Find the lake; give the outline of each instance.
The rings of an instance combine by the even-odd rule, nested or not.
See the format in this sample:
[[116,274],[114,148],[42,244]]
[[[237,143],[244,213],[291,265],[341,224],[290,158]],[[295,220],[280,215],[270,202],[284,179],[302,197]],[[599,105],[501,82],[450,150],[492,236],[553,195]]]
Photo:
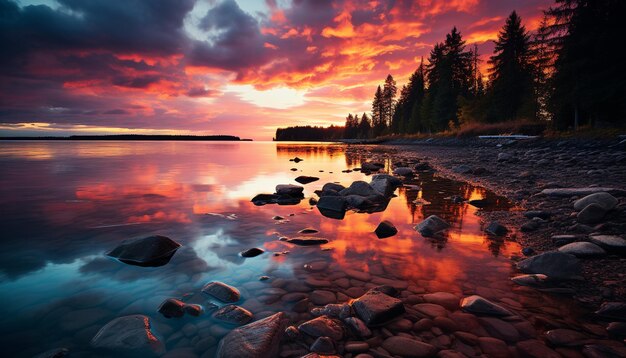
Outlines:
[[[401,287],[401,297],[412,304],[422,302],[422,294],[444,291],[461,297],[476,293],[519,313],[525,320],[514,324],[520,336],[531,336],[556,322],[563,327],[580,327],[583,311],[566,298],[514,285],[509,279],[516,274],[510,257],[520,255],[520,246],[511,241],[490,239],[482,230],[480,210],[517,210],[508,201],[479,187],[449,180],[429,172],[420,172],[407,187],[400,187],[383,212],[372,213],[348,212],[342,221],[324,216],[308,202],[325,183],[337,182],[346,186],[357,180],[370,181],[370,177],[359,171],[343,172],[361,165],[365,159],[360,151],[346,145],[310,143],[228,142],[0,141],[0,227],[2,247],[0,254],[0,338],[5,356],[27,357],[58,347],[67,347],[73,356],[108,356],[107,352],[92,349],[89,342],[103,325],[117,317],[139,313],[151,318],[154,332],[171,356],[214,356],[218,340],[234,328],[216,321],[209,312],[199,317],[168,319],[156,312],[162,300],[172,297],[207,305],[210,299],[199,292],[208,281],[221,281],[238,288],[242,296],[238,304],[252,312],[257,320],[283,310],[295,325],[312,317],[283,296],[296,292],[331,291],[339,301],[357,298],[368,286],[388,283]],[[104,255],[123,240],[164,234],[183,245],[166,266],[141,267],[124,264]],[[304,185],[304,199],[298,205],[254,205],[250,200],[259,193],[272,193],[277,184],[297,184],[293,179],[301,175],[317,176],[320,180]],[[453,225],[444,238],[435,240],[424,238],[413,227],[434,213]],[[314,228],[320,232],[312,236],[329,239],[328,245],[299,247],[279,239],[296,237],[302,228]],[[382,220],[390,220],[398,229],[397,235],[379,240],[373,232]],[[493,204],[483,209],[449,199],[455,195],[468,199],[487,199]],[[238,252],[255,247],[264,249],[264,255],[243,259]],[[289,357],[289,350],[298,351],[293,344],[283,343],[282,351]],[[392,151],[382,171],[389,172],[394,156]],[[304,159],[298,163],[288,160],[297,157]]]

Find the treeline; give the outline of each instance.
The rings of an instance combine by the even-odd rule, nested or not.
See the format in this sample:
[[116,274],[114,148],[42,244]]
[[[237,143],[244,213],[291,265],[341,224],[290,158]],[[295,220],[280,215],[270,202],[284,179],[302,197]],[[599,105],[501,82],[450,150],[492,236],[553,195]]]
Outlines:
[[426,63],[422,61],[398,94],[395,80],[388,74],[382,89],[379,85],[373,98],[371,119],[365,114],[360,116],[349,114],[346,119],[344,138],[365,138],[391,134],[434,133],[457,128],[467,123],[495,123],[511,121],[542,122],[557,130],[576,129],[581,125],[623,127],[626,116],[626,71],[622,68],[626,60],[622,46],[616,42],[622,29],[620,22],[626,8],[626,1],[614,0],[595,1],[577,0],[557,0],[555,6],[544,12],[544,18],[539,29],[533,34],[529,33],[514,10],[509,16],[496,39],[494,53],[489,57],[487,77],[479,71],[480,60],[476,45],[469,50],[459,31],[455,26],[442,42],[435,44]]
[[154,135],[132,134],[119,134],[115,135],[75,135],[64,137],[49,136],[33,137],[26,136],[6,137],[0,137],[3,140],[109,140],[132,141],[242,141],[240,137],[229,135]]
[[307,126],[299,126],[283,128],[278,128],[276,131],[275,141],[331,141],[340,139],[344,137],[344,127],[340,126],[331,126],[329,127]]

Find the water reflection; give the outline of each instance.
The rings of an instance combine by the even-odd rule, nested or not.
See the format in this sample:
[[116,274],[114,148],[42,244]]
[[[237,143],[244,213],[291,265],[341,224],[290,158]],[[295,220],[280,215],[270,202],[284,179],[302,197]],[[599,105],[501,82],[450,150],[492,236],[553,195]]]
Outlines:
[[[229,331],[204,316],[193,321],[168,320],[155,313],[160,302],[167,297],[183,297],[203,303],[207,299],[196,294],[208,280],[223,280],[239,287],[243,294],[242,306],[259,316],[293,307],[282,302],[258,279],[261,274],[286,280],[285,290],[300,288],[306,274],[303,264],[322,259],[336,269],[354,269],[403,279],[428,291],[444,290],[457,293],[480,290],[487,298],[511,292],[509,256],[520,249],[515,243],[491,240],[483,234],[477,208],[448,199],[456,195],[469,199],[486,198],[493,202],[492,210],[508,210],[509,204],[493,194],[476,187],[421,173],[412,183],[417,187],[401,188],[384,211],[371,214],[348,212],[343,220],[326,219],[304,199],[298,206],[254,206],[249,200],[258,193],[273,191],[276,184],[293,183],[298,175],[318,176],[320,180],[304,186],[306,199],[328,182],[338,182],[346,186],[356,180],[369,180],[362,172],[341,172],[360,165],[364,157],[345,152],[345,146],[310,144],[167,142],[1,142],[0,147],[0,195],[2,242],[0,257],[1,340],[8,356],[29,356],[61,345],[93,357],[87,342],[104,323],[120,315],[138,313],[149,315],[169,348],[192,346],[192,337],[177,337],[175,332],[190,321],[217,338]],[[133,267],[108,259],[103,254],[124,239],[162,234],[184,244],[167,266],[156,268]],[[453,224],[444,240],[426,241],[412,227],[433,213]],[[297,247],[277,239],[282,236],[293,237],[305,226],[319,229],[319,236],[330,240],[322,252],[318,247]],[[373,232],[381,220],[391,220],[399,230],[397,235],[379,241]],[[238,252],[253,247],[263,247],[268,253],[244,260]],[[287,160],[295,156],[305,159],[298,164]],[[389,169],[391,160],[387,157],[384,168]],[[272,220],[277,214],[286,220]]]

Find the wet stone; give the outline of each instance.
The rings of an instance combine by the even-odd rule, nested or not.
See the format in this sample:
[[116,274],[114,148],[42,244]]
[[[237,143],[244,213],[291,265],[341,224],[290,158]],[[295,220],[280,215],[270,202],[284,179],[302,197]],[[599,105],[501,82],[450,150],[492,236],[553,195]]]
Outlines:
[[361,353],[366,352],[368,351],[370,346],[367,342],[362,342],[350,341],[345,343],[344,349],[346,352],[353,353]]
[[264,253],[265,252],[263,249],[257,248],[252,248],[241,252],[240,253],[241,256],[247,258],[255,257]]
[[131,265],[146,267],[159,267],[167,264],[175,253],[182,245],[165,236],[156,235],[144,238],[128,240],[124,241],[111,251],[107,253],[107,256],[115,258],[124,263]]
[[593,235],[588,238],[591,242],[601,247],[610,252],[622,253],[626,252],[626,240],[618,236],[608,235]]
[[540,287],[546,284],[547,280],[548,280],[548,276],[541,274],[528,274],[524,275],[519,275],[510,279],[517,284],[523,286],[536,287]]
[[343,319],[349,317],[351,313],[351,307],[347,304],[328,304],[321,308],[315,308],[310,312],[316,316],[320,316],[324,315],[332,318],[336,318]]
[[237,302],[240,298],[240,294],[239,290],[234,287],[218,281],[214,281],[207,284],[202,288],[202,292],[219,300],[223,302],[228,303]]
[[351,331],[354,334],[358,337],[367,338],[371,336],[372,334],[371,330],[367,326],[362,320],[356,317],[348,317],[344,319],[344,322]]
[[601,247],[593,243],[589,242],[574,242],[560,247],[558,250],[560,252],[573,255],[577,257],[586,257],[603,256],[607,253]]
[[328,243],[328,240],[323,238],[309,237],[294,237],[296,238],[292,238],[285,240],[289,243],[300,246],[313,246],[320,245]]
[[451,293],[445,292],[434,292],[436,293],[427,294],[423,295],[423,299],[428,303],[432,303],[440,305],[451,311],[458,309],[459,305],[459,297]]
[[603,208],[600,204],[593,203],[588,205],[579,212],[577,216],[577,221],[582,224],[593,225],[598,223],[602,221],[602,220],[606,214],[607,210]]
[[552,251],[543,253],[516,263],[519,270],[525,273],[536,274],[544,274],[553,279],[575,279],[581,277],[582,268],[580,262],[575,256],[559,252]]
[[509,316],[514,314],[505,308],[482,297],[477,295],[466,297],[461,300],[460,306],[462,310],[467,312],[481,315],[502,316]]
[[381,292],[374,291],[370,291],[352,302],[352,306],[358,316],[369,326],[382,324],[404,313],[405,309],[402,301]]
[[335,348],[333,340],[332,340],[328,337],[318,337],[313,343],[310,348],[311,351],[316,353],[323,354],[331,354],[335,353]]
[[278,353],[279,343],[283,332],[285,317],[284,313],[280,312],[271,316],[248,324],[233,330],[222,339],[219,344],[217,354],[217,358],[247,358],[276,357]]
[[309,296],[310,301],[316,305],[326,305],[330,303],[334,303],[336,300],[336,296],[334,292],[323,290],[314,290]]
[[388,338],[382,343],[382,347],[391,354],[409,358],[414,358],[431,357],[435,355],[438,349],[432,345],[413,339],[401,336],[393,336]]
[[385,220],[380,223],[375,230],[375,233],[379,239],[382,239],[390,237],[396,235],[398,231],[396,227],[389,221]]
[[479,337],[479,344],[482,351],[485,354],[489,357],[498,358],[506,358],[510,357],[510,353],[507,346],[505,342],[499,339],[494,338],[490,337]]
[[335,341],[343,340],[344,334],[344,330],[342,325],[339,321],[325,316],[321,316],[303,323],[298,326],[298,330],[312,337],[328,337]]
[[217,310],[213,315],[214,318],[226,323],[236,325],[242,325],[248,323],[253,317],[252,313],[244,308],[236,305],[226,305]]
[[319,178],[318,177],[306,176],[299,176],[294,180],[297,182],[304,185],[319,180]]
[[536,358],[559,358],[562,356],[547,346],[542,342],[538,340],[527,340],[516,343],[517,350],[521,353],[523,357]]
[[496,221],[492,221],[485,230],[486,232],[495,236],[503,236],[507,234],[508,233],[508,229],[507,228]]
[[496,338],[501,339],[505,341],[510,343],[514,343],[518,341],[520,337],[519,333],[513,325],[507,322],[497,318],[491,317],[479,317],[478,319],[481,324],[487,331],[490,335]]
[[117,318],[109,322],[98,331],[91,341],[92,347],[114,350],[119,350],[127,352],[133,352],[141,354],[159,354],[163,352],[165,348],[162,342],[155,336],[151,330],[151,323],[149,317],[141,315],[131,315]]
[[433,318],[441,316],[447,316],[447,310],[442,306],[437,304],[427,303],[421,303],[423,304],[418,304],[413,306],[416,310],[425,315],[431,318]]
[[32,358],[60,358],[68,356],[69,352],[70,352],[69,349],[65,348],[55,348],[36,355]]
[[185,303],[177,299],[169,298],[162,302],[157,311],[167,318],[179,318],[183,316],[185,312],[184,307]]
[[415,227],[416,230],[425,237],[429,237],[433,236],[437,233],[442,231],[450,227],[450,225],[442,219],[435,215],[431,215]]
[[275,190],[276,194],[280,195],[297,196],[301,196],[304,188],[301,186],[290,184],[280,184],[276,186]]

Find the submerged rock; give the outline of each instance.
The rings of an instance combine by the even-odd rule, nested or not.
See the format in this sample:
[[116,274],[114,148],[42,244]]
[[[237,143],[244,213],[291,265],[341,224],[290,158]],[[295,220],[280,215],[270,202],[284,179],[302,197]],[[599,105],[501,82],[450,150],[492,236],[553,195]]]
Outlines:
[[367,293],[352,302],[352,306],[358,317],[364,321],[367,326],[373,326],[382,324],[404,313],[405,312],[405,308],[401,300],[397,299],[379,291],[368,291]]
[[144,238],[128,240],[124,240],[123,242],[107,254],[107,256],[115,258],[122,262],[127,264],[145,267],[159,267],[167,264],[175,253],[182,245],[165,236],[156,235]]
[[550,251],[534,256],[517,263],[517,268],[524,273],[544,274],[553,279],[577,279],[581,277],[582,269],[579,259],[572,255],[556,251]]
[[184,307],[185,307],[185,303],[177,299],[171,298],[164,300],[158,308],[157,311],[167,318],[179,318],[183,316],[185,312]]
[[279,345],[285,324],[285,315],[282,311],[271,316],[235,329],[226,335],[220,342],[217,351],[216,357],[221,358],[273,358],[278,357]]
[[442,231],[450,227],[450,225],[442,219],[435,215],[431,215],[415,227],[416,230],[425,237],[429,237],[433,236],[437,233]]
[[302,246],[311,246],[320,245],[328,243],[328,240],[324,238],[308,237],[294,237],[296,238],[291,238],[286,240],[286,242],[297,245]]
[[378,238],[381,239],[389,237],[396,235],[398,231],[396,227],[389,221],[386,220],[381,222],[375,230],[375,232]]
[[462,310],[470,313],[486,315],[497,316],[509,316],[514,315],[511,311],[478,295],[473,295],[463,298],[461,301],[460,306]]
[[241,252],[240,253],[241,256],[247,258],[255,257],[264,253],[265,252],[263,249],[259,248],[250,248],[252,249],[245,250]]
[[491,234],[495,236],[503,236],[507,234],[508,233],[508,229],[507,228],[496,221],[492,221],[485,230],[486,232]]
[[274,204],[278,202],[279,195],[273,194],[257,194],[256,196],[251,199],[251,202],[257,206],[262,206],[268,204]]
[[325,316],[321,316],[305,322],[299,325],[298,328],[299,331],[308,335],[312,337],[328,337],[336,341],[342,340],[344,336],[344,329],[340,321]]
[[599,246],[595,244],[588,242],[574,242],[560,247],[558,250],[560,252],[573,255],[577,257],[583,257],[602,256],[607,253]]
[[91,341],[91,345],[96,348],[101,348],[131,352],[142,355],[153,355],[163,353],[165,348],[162,342],[155,336],[151,330],[150,318],[143,315],[131,315],[116,318],[109,322],[98,331]]
[[240,293],[238,289],[224,283],[218,281],[214,281],[206,284],[202,289],[202,292],[215,298],[223,302],[228,303],[232,303],[238,301],[240,298]]
[[299,176],[294,180],[297,182],[304,185],[319,180],[319,178],[318,177],[306,176]]
[[239,306],[235,305],[226,305],[215,311],[213,317],[219,320],[230,324],[241,325],[248,323],[253,318],[253,314],[249,311]]

